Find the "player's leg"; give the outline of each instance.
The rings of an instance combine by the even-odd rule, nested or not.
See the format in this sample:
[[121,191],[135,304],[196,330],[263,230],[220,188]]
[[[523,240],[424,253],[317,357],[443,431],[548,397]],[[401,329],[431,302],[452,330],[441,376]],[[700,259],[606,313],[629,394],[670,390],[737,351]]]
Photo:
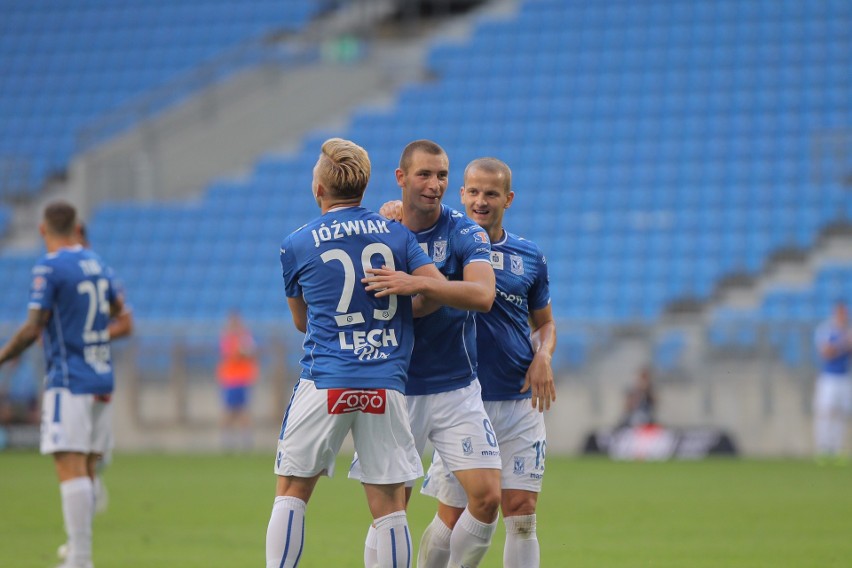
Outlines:
[[540,551],[536,531],[536,518],[537,492],[514,489],[503,489],[501,506],[506,530],[506,540],[504,549],[503,562],[504,568],[537,568],[540,564]]
[[59,479],[63,516],[67,537],[67,550],[65,559],[67,566],[91,566],[92,556],[92,521],[94,513],[94,491],[92,481],[88,475],[86,466],[87,454],[75,452],[58,452],[53,454],[57,474]]
[[450,557],[449,566],[477,566],[487,551],[497,524],[497,517],[500,504],[500,481],[502,464],[496,435],[483,405],[478,381],[474,381],[467,387],[450,392],[433,395],[433,421],[435,425],[431,440],[447,469],[453,472],[461,485],[467,497],[467,505],[452,531],[450,542]]
[[849,417],[852,412],[852,382],[848,379],[843,379],[837,385],[838,389],[836,401],[837,413],[836,436],[836,464],[841,465],[847,465],[849,462],[849,457],[846,451],[846,435],[847,425]]
[[[421,456],[426,444],[430,427],[430,401],[428,396],[406,397],[406,403],[410,429],[414,437],[416,454]],[[364,564],[366,568],[372,568],[378,565],[377,539],[375,526],[370,524],[365,541],[364,558]],[[348,478],[362,481],[363,472],[360,457],[357,451],[349,470]],[[413,481],[405,483],[405,503],[406,509],[411,496],[413,485]]]
[[282,422],[274,471],[277,476],[276,494],[266,536],[266,561],[268,567],[281,568],[296,568],[302,555],[304,540],[306,505],[321,474],[333,475],[335,457],[353,419],[347,416],[329,415],[327,411],[327,391],[316,388],[312,381],[300,380],[296,386]]
[[375,414],[358,414],[352,429],[353,439],[359,456],[360,474],[373,520],[365,547],[364,560],[367,567],[410,567],[413,554],[410,531],[405,510],[407,499],[406,485],[422,475],[422,468],[414,437],[411,433],[409,417],[405,397],[398,391],[381,391],[386,398],[383,412]]
[[443,568],[447,566],[450,556],[450,545],[452,530],[467,505],[467,496],[455,476],[445,468],[439,453],[434,451],[432,461],[421,488],[421,494],[433,497],[438,500],[438,508],[435,516],[424,531],[419,544],[417,568]]
[[450,560],[448,566],[452,568],[463,566],[477,567],[490,546],[497,524],[497,519],[500,497],[500,470],[482,468],[454,472],[468,497],[468,506],[464,509],[452,531],[450,543]]
[[266,562],[267,568],[294,568],[298,565],[303,551],[304,539],[306,506],[319,478],[318,474],[310,478],[303,478],[292,476],[279,476],[276,485],[276,494],[266,536]]
[[530,401],[526,399],[509,401],[489,401],[483,404],[491,418],[500,443],[503,464],[501,508],[506,529],[506,539],[503,556],[505,568],[537,568],[540,564],[540,552],[536,529],[536,507],[545,469],[546,431],[543,414],[532,408]]
[[64,522],[67,535],[67,566],[90,566],[92,561],[92,520],[94,513],[94,491],[92,481],[88,473],[88,455],[91,449],[93,424],[92,415],[93,396],[89,395],[73,395],[66,389],[49,389],[44,392],[41,447],[41,454],[52,454],[60,488]]
[[405,510],[405,492],[403,483],[389,485],[368,484],[363,484],[367,498],[367,502],[373,517],[372,529],[375,551],[375,560],[367,559],[365,550],[365,562],[375,562],[369,566],[410,568],[412,556],[412,545],[410,531]]
[[832,441],[833,433],[831,380],[820,376],[817,380],[813,404],[814,416],[814,440],[817,459],[819,461],[831,455],[833,442]]
[[108,494],[103,479],[103,474],[107,466],[111,462],[114,443],[114,436],[112,423],[113,405],[111,396],[95,396],[92,405],[93,427],[91,452],[88,457],[87,465],[89,470],[89,475],[93,481],[95,500],[95,514],[106,511],[108,500]]

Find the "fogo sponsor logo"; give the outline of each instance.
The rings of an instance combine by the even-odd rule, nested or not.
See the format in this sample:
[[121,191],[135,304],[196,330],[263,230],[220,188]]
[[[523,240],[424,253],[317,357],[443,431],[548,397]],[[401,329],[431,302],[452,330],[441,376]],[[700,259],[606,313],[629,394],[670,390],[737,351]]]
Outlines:
[[386,393],[385,389],[328,389],[327,400],[329,414],[344,414],[352,412],[361,412],[371,414],[384,414],[386,407]]

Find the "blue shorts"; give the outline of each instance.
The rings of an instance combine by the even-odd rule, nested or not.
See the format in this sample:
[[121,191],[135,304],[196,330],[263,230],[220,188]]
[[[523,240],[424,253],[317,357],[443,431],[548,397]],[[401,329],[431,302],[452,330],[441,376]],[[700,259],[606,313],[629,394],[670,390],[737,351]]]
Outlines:
[[222,392],[223,403],[228,410],[237,410],[245,408],[248,402],[249,387],[246,384],[241,386],[227,387],[223,387]]

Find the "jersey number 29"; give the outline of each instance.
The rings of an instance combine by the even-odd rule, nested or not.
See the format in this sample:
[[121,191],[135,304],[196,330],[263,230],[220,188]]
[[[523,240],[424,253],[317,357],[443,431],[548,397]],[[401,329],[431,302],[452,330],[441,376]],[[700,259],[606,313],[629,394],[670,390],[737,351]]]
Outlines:
[[[331,249],[321,254],[321,259],[326,263],[335,260],[341,263],[344,273],[344,282],[337,308],[338,315],[334,316],[338,326],[343,326],[359,324],[365,321],[363,314],[359,312],[349,312],[355,285],[357,284],[354,261],[343,249]],[[394,258],[391,250],[385,243],[371,243],[362,250],[360,257],[360,261],[366,275],[366,270],[372,268],[371,260],[374,255],[381,255],[383,261],[382,264],[391,270],[395,269]],[[385,310],[373,309],[373,318],[379,320],[391,320],[397,311],[397,298],[394,294],[388,297],[389,304]]]

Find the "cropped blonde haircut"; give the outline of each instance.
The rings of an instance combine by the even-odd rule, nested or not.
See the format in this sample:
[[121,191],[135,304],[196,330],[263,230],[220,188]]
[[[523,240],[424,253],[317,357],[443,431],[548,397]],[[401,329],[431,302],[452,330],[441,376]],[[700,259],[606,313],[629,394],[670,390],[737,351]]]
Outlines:
[[365,191],[371,175],[371,164],[367,151],[353,142],[339,138],[332,138],[325,141],[322,146],[320,158],[317,169],[317,175],[327,189],[335,198],[352,199],[360,199]]
[[496,158],[488,157],[474,159],[466,167],[464,173],[464,178],[467,178],[469,171],[477,169],[490,174],[503,176],[504,191],[508,195],[512,190],[512,175],[511,170],[506,163]]

